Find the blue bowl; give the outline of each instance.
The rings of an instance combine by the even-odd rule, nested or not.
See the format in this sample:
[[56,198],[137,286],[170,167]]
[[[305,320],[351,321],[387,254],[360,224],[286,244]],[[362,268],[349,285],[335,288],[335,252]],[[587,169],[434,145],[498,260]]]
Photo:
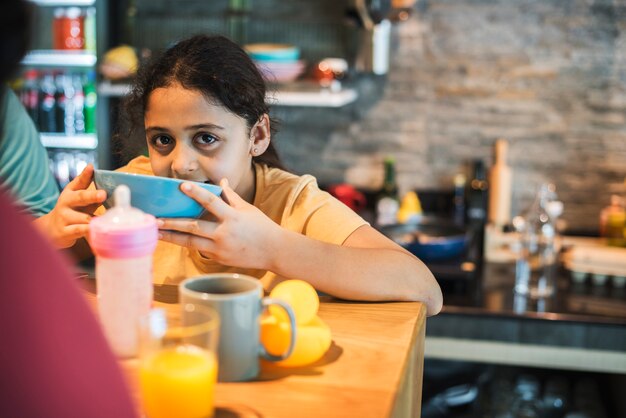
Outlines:
[[254,60],[268,62],[289,62],[298,61],[300,54],[300,49],[296,46],[285,44],[249,44],[244,47],[249,56]]
[[385,235],[425,262],[447,260],[461,256],[466,249],[469,239],[467,231],[463,228],[457,226],[448,220],[431,217],[423,217],[419,222],[414,223],[387,225],[380,227],[380,231]]
[[[94,174],[94,181],[97,189],[101,189],[107,191],[107,199],[104,203],[105,208],[113,207],[113,192],[117,186],[123,184],[129,187],[131,194],[131,205],[158,218],[197,218],[203,213],[204,209],[201,205],[181,191],[180,186],[185,180],[162,177],[128,173],[97,169]],[[219,196],[222,191],[221,187],[211,184],[197,183],[203,188]]]

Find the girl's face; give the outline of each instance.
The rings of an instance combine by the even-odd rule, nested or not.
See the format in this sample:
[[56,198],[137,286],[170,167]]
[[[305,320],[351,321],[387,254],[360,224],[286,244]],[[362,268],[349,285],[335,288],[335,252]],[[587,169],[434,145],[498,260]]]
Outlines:
[[251,201],[254,193],[254,175],[251,164],[254,141],[245,120],[220,106],[213,105],[198,91],[186,89],[177,83],[167,87],[155,89],[149,96],[144,119],[149,155],[154,174],[159,176],[218,184],[222,178],[227,178],[231,187],[246,200]]

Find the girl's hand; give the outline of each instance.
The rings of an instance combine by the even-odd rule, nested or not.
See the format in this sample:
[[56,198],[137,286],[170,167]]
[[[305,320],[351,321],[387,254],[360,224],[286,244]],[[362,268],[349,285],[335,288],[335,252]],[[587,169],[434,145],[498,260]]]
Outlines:
[[76,240],[87,235],[90,221],[94,212],[106,199],[106,192],[102,190],[86,190],[92,181],[94,169],[90,163],[81,173],[66,186],[60,195],[56,205],[52,211],[34,221],[37,226],[48,236],[58,248],[67,248],[73,246]]
[[256,207],[243,200],[228,184],[225,178],[220,183],[226,201],[193,183],[183,183],[180,190],[201,204],[207,211],[213,220],[201,219],[159,219],[160,239],[179,245],[196,249],[203,255],[225,265],[246,268],[267,269],[271,264],[271,257],[275,255],[274,246],[281,232],[281,228]]

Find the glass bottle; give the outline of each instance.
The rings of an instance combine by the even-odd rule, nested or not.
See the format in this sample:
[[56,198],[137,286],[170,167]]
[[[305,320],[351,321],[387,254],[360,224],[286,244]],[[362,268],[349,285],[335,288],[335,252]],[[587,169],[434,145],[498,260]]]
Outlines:
[[57,132],[56,113],[56,87],[54,77],[52,73],[46,73],[41,81],[40,90],[40,98],[39,102],[40,104],[38,121],[39,119],[39,130],[44,133]]
[[548,297],[554,294],[556,270],[560,245],[557,235],[556,222],[562,211],[563,207],[561,202],[556,200],[555,186],[551,184],[543,184],[540,188],[532,205],[523,218],[516,218],[514,225],[520,234],[521,242],[521,253],[516,263],[516,269],[515,292],[533,298],[543,298]]
[[104,215],[93,219],[90,225],[90,243],[96,256],[96,272],[98,307],[101,322],[106,336],[115,354],[120,357],[131,357],[137,354],[138,346],[138,323],[140,318],[148,314],[152,303],[153,290],[152,285],[152,254],[156,247],[158,230],[155,217],[130,206],[130,190],[126,185],[120,185],[114,191],[115,206],[107,211]]
[[397,215],[399,208],[399,203],[398,188],[396,178],[395,159],[389,155],[384,161],[384,179],[383,184],[378,196],[376,208],[377,214],[377,224],[381,226],[396,223]]
[[488,194],[488,189],[487,172],[483,160],[475,160],[471,162],[471,169],[469,179],[466,184],[466,227],[470,235],[471,239],[468,252],[468,258],[474,262],[479,270],[481,270],[484,256],[485,227],[487,220]]
[[600,214],[600,235],[606,238],[608,246],[626,246],[625,232],[626,222],[626,210],[624,207],[623,201],[619,195],[611,195],[611,204],[603,209]]

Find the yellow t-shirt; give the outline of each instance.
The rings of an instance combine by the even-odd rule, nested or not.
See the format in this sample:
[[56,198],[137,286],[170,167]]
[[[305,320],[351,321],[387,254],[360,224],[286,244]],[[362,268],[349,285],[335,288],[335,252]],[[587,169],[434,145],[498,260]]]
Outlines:
[[[261,164],[255,164],[256,182],[256,192],[253,204],[275,222],[285,228],[305,235],[310,238],[329,243],[340,245],[358,228],[367,224],[360,216],[328,193],[319,189],[315,178],[309,175],[298,176],[276,168],[271,168]],[[159,240],[155,251],[153,263],[154,271],[154,282],[160,284],[176,284],[186,278],[209,273],[226,272],[234,272],[249,275],[260,279],[267,291],[273,288],[276,284],[285,279],[269,271],[225,266],[200,255],[198,251]],[[124,172],[153,175],[149,160],[145,155],[134,159],[126,166],[119,169]]]

